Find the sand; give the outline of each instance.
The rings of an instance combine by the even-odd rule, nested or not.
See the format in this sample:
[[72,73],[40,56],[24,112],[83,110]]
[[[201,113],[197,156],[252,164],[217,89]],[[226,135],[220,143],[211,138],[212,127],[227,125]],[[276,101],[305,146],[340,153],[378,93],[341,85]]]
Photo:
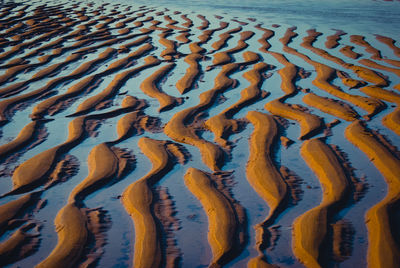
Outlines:
[[206,12],[124,3],[38,2],[4,3],[0,8],[0,267],[286,267],[400,267],[399,207],[400,171],[400,50],[397,37],[381,32],[357,31],[353,28],[330,24],[312,25],[272,22],[266,19]]

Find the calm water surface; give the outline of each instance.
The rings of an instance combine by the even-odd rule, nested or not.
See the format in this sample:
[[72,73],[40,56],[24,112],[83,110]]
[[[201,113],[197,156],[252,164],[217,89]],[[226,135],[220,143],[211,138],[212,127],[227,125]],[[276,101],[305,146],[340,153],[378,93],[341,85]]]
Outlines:
[[[394,37],[400,36],[398,29],[398,25],[400,25],[400,1],[362,0],[354,0],[350,1],[338,0],[319,1],[313,0],[309,1],[289,0],[266,0],[262,1],[250,0],[205,0],[201,1],[193,0],[138,0],[133,2],[151,6],[164,6],[172,9],[176,8],[196,11],[205,15],[210,14],[230,15],[237,16],[241,18],[248,17],[254,18],[261,22],[268,23],[283,23],[298,26],[307,25],[321,29],[321,27],[336,28],[349,31],[356,31],[360,33],[383,34],[388,34]],[[132,3],[132,0],[118,0],[124,3]]]

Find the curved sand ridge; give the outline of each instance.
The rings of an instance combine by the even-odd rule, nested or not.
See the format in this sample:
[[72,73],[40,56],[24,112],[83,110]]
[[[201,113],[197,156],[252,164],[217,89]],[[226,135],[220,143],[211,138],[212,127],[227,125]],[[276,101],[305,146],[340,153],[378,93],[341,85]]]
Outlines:
[[215,85],[213,89],[200,94],[200,100],[199,104],[195,106],[176,113],[164,127],[165,134],[176,141],[188,144],[198,147],[201,153],[203,161],[211,170],[219,170],[224,161],[224,152],[216,145],[198,137],[193,129],[187,125],[195,115],[211,106],[218,94],[234,85],[234,81],[227,76],[238,69],[239,65],[232,63],[223,66],[221,71],[215,79]]
[[[264,108],[274,115],[278,115],[285,118],[298,121],[300,125],[300,135],[299,139],[307,139],[321,130],[324,126],[322,118],[306,112],[304,110],[301,106],[283,103],[283,102],[298,92],[295,86],[295,81],[298,75],[298,68],[287,60],[285,56],[276,52],[269,51],[269,43],[265,40],[267,43],[266,47],[261,50],[270,54],[281,63],[286,66],[278,71],[278,72],[281,77],[281,88],[284,92],[286,94],[282,97],[267,103]],[[281,41],[287,49],[287,44],[297,35],[289,29],[281,40]],[[268,38],[273,37],[273,31],[267,31]]]
[[[317,37],[322,33],[316,32],[314,29],[307,31],[309,35],[303,39],[303,43],[300,45],[310,50],[316,54],[326,59],[338,64],[347,69],[351,70],[359,77],[367,81],[375,84],[381,86],[388,86],[388,81],[382,75],[370,69],[364,67],[351,64],[347,63],[341,59],[328,53],[328,52],[322,49],[314,47],[313,44],[317,39]],[[302,55],[295,50],[291,49],[292,52],[296,52],[301,57],[312,64],[312,62],[309,58],[304,55]],[[352,52],[350,46],[345,53],[351,53],[348,56],[352,57]]]
[[[1,89],[0,94],[2,96],[8,96],[13,95],[22,91],[24,87],[28,86],[31,83],[42,79],[47,77],[56,75],[63,67],[75,61],[82,59],[83,55],[77,54],[73,54],[67,57],[65,61],[58,63],[52,65],[46,68],[41,70],[35,74],[29,79],[25,81],[17,83]],[[17,74],[10,69],[17,68],[21,68],[21,71],[33,67],[25,64],[17,66],[7,70],[5,76],[12,77]],[[111,52],[116,52],[112,48],[110,52],[110,50],[100,56],[98,62],[103,61],[111,56]],[[59,78],[52,83],[56,84],[62,82],[69,78],[79,77],[79,74],[75,73],[76,74],[70,76],[66,78]],[[91,65],[90,63],[86,63],[82,66],[86,66],[90,67]],[[40,65],[39,63],[35,66]],[[94,62],[96,63],[96,59]],[[7,72],[11,71],[11,73]]]
[[385,44],[393,50],[394,54],[400,58],[400,48],[395,45],[396,41],[397,40],[392,39],[392,38],[380,35],[377,34],[376,37],[377,40]]
[[373,47],[367,42],[365,41],[365,37],[360,35],[351,35],[350,37],[350,41],[355,44],[360,46],[365,47],[365,51],[371,54],[371,58],[373,59],[380,60],[382,59],[381,52],[377,49]]
[[101,92],[96,95],[91,97],[84,101],[79,105],[74,113],[69,116],[75,116],[85,114],[89,112],[102,102],[114,96],[117,92],[131,76],[142,71],[143,70],[152,67],[161,63],[160,60],[152,56],[149,56],[144,59],[145,64],[135,68],[128,70],[116,75],[112,82]]
[[285,56],[279,53],[268,51],[266,52],[269,53],[278,60],[281,64],[285,65],[285,67],[284,67],[278,71],[279,75],[280,75],[282,80],[281,84],[281,88],[286,94],[286,96],[290,96],[296,93],[297,91],[296,87],[295,86],[295,80],[297,79],[298,73],[298,67],[292,63],[287,60]]
[[240,33],[240,38],[236,46],[232,48],[222,52],[218,52],[214,54],[213,59],[213,65],[211,66],[217,66],[226,64],[231,62],[232,60],[230,54],[233,54],[241,51],[247,48],[249,46],[246,42],[246,40],[250,39],[254,34],[254,32],[250,31],[244,31]]
[[325,44],[326,48],[330,49],[335,48],[340,45],[339,44],[338,40],[339,41],[341,40],[341,36],[346,35],[346,33],[340,30],[336,30],[336,33],[332,35],[328,36],[327,36]]
[[71,98],[97,86],[101,78],[105,76],[113,73],[127,66],[131,61],[140,57],[149,51],[153,50],[153,46],[149,44],[145,44],[135,51],[131,53],[126,57],[115,61],[111,63],[107,69],[100,73],[88,76],[70,87],[64,94],[60,94],[53,97],[47,99],[38,104],[34,107],[32,112],[31,117],[35,119],[39,118],[48,113],[52,115],[61,109],[60,104]]
[[[368,67],[369,67],[386,71],[393,73],[398,76],[400,77],[400,69],[395,68],[383,65],[369,59],[362,59],[358,61],[358,62]],[[390,62],[393,64],[397,64],[397,62],[395,61],[391,61],[385,60],[385,62]]]
[[399,176],[400,172],[400,161],[389,149],[376,139],[368,129],[364,125],[361,121],[356,121],[348,126],[345,131],[345,137],[352,143],[365,153],[383,176],[388,186],[387,193],[384,199],[370,209],[365,216],[368,233],[368,267],[398,267],[400,264],[400,248],[398,242],[395,237],[396,228],[393,226],[392,211],[399,201],[400,195],[400,180]]
[[[139,134],[142,129],[148,130],[152,128],[152,121],[150,117],[145,115],[142,110],[147,106],[146,101],[135,99],[137,98],[132,97],[126,103],[122,103],[123,108],[135,109],[134,111],[127,114],[120,119],[117,123],[117,130],[118,138],[114,142],[118,142],[130,137],[135,130]],[[155,120],[154,125],[157,125],[157,120]]]
[[180,34],[181,35],[176,36],[176,40],[180,42],[181,44],[185,44],[190,43],[191,40],[188,37],[192,35],[188,32],[184,32]]
[[194,84],[201,71],[201,68],[198,62],[199,60],[203,58],[203,56],[199,54],[195,53],[186,56],[184,60],[188,65],[189,63],[189,68],[187,68],[185,75],[176,83],[176,87],[181,94],[184,94],[194,87]]
[[388,114],[382,119],[382,123],[387,127],[400,136],[400,108],[396,108],[394,111]]
[[239,123],[236,119],[232,119],[233,115],[246,106],[257,100],[257,99],[266,97],[268,93],[260,89],[263,80],[262,77],[262,73],[265,71],[273,68],[274,67],[265,63],[258,63],[254,65],[253,69],[245,73],[244,73],[243,77],[247,79],[251,83],[249,87],[245,88],[241,93],[241,98],[234,104],[227,108],[219,114],[215,116],[210,118],[205,122],[205,126],[211,131],[213,132],[215,137],[214,140],[222,146],[226,146],[228,137],[232,132],[234,133],[239,130]]
[[342,91],[340,88],[330,84],[331,78],[334,74],[335,70],[323,64],[319,64],[315,66],[317,73],[317,78],[313,82],[314,85],[336,97],[337,97],[346,101],[346,100],[368,112],[368,114],[364,116],[368,118],[385,108],[385,104],[378,100],[361,96],[356,95],[352,95]]
[[[0,243],[0,260],[3,266],[13,263],[30,255],[35,252],[40,242],[39,239],[39,224],[36,222],[28,218],[31,211],[37,209],[41,201],[40,197],[43,192],[34,192],[23,196],[16,200],[7,203],[0,206],[0,235],[3,235],[7,231],[9,231],[21,225],[24,225],[19,228],[6,240]],[[35,228],[36,233],[28,233],[29,230]]]
[[[192,145],[198,147],[202,155],[203,162],[212,170],[219,170],[224,161],[224,153],[217,145],[199,138],[196,134],[194,130],[187,126],[186,123],[197,114],[212,105],[218,95],[222,93],[230,87],[235,86],[235,80],[229,78],[228,75],[237,70],[240,65],[235,63],[231,63],[223,66],[221,71],[215,79],[215,85],[213,89],[200,94],[200,103],[194,107],[188,108],[174,115],[169,122],[165,125],[164,130],[165,133],[174,140]],[[244,53],[245,62],[241,64],[242,65],[250,64],[259,59],[257,54],[250,52]]]
[[261,28],[261,24],[259,24],[255,26],[255,28],[264,32],[264,33],[260,39],[258,39],[258,42],[263,46],[258,49],[262,52],[267,53],[271,45],[268,41],[271,38],[275,35],[275,32],[269,29],[262,27]]
[[[37,265],[37,267],[52,267],[59,266],[74,267],[82,259],[85,248],[89,242],[89,237],[91,231],[95,230],[93,225],[100,224],[100,218],[96,219],[95,214],[92,215],[85,210],[82,203],[85,197],[111,180],[115,177],[119,179],[123,173],[126,166],[126,159],[123,159],[117,152],[115,148],[111,148],[108,144],[103,143],[94,147],[90,153],[88,158],[89,174],[85,179],[72,190],[68,200],[68,204],[61,209],[58,213],[55,220],[55,224],[58,237],[58,242],[56,246],[47,258]],[[86,263],[91,263],[101,256],[100,249],[97,249],[95,254],[88,255]]]
[[204,30],[208,28],[210,24],[210,23],[206,17],[202,15],[198,15],[196,16],[202,20],[202,22],[201,26],[197,27],[197,29],[202,30]]
[[205,212],[207,214],[209,227],[208,236],[208,240],[213,254],[213,258],[209,266],[210,267],[221,267],[236,256],[241,243],[239,222],[237,213],[232,205],[226,197],[219,191],[215,187],[212,180],[208,174],[194,168],[189,168],[184,177],[185,184],[192,193],[201,203]]
[[[47,83],[45,86],[25,94],[16,96],[2,101],[0,103],[0,116],[3,124],[7,122],[8,118],[7,113],[10,107],[14,106],[19,103],[25,101],[35,98],[42,95],[42,94],[46,93],[56,86],[61,83],[69,80],[78,78],[87,73],[89,69],[93,66],[98,64],[103,61],[110,58],[115,51],[114,49],[109,49],[100,55],[98,59],[83,64],[70,74],[62,77],[56,78]],[[80,54],[73,54],[80,57]],[[45,76],[50,75],[46,72]]]
[[347,57],[351,58],[352,59],[357,59],[362,56],[362,55],[353,51],[354,47],[355,46],[347,46],[349,45],[342,47],[339,51],[344,55]]
[[114,151],[110,146],[105,143],[103,143],[94,147],[90,153],[88,158],[89,174],[87,178],[86,178],[73,189],[69,197],[68,202],[70,203],[74,203],[84,199],[84,197],[99,188],[109,180],[116,176],[116,177],[120,177],[124,170],[122,162]]
[[9,202],[5,204],[0,206],[0,235],[2,235],[8,228],[11,225],[10,222],[25,212],[28,208],[34,204],[39,202],[40,198],[41,192],[35,192],[24,195],[18,199]]
[[[13,233],[9,239],[1,243],[0,244],[0,261],[2,265],[6,265],[11,264],[19,260],[27,257],[35,252],[40,242],[39,237],[39,226],[34,222],[28,222],[23,226],[18,229]],[[35,233],[28,233],[29,230],[33,229],[35,227]]]
[[233,29],[232,29],[225,32],[219,35],[219,37],[220,39],[212,44],[211,47],[214,48],[214,51],[217,51],[226,46],[227,46],[227,41],[233,37],[232,34],[240,32],[242,29],[242,27],[238,27]]
[[86,225],[86,218],[77,207],[72,204],[68,204],[59,211],[54,222],[55,224],[58,235],[58,243],[56,248],[52,252],[52,254],[35,267],[53,267],[57,266],[66,267],[73,267],[80,257],[88,236]]
[[217,31],[219,31],[225,29],[229,26],[229,23],[225,22],[220,22],[220,27],[212,29],[209,29],[203,30],[202,34],[198,36],[199,42],[200,40],[199,44],[204,44],[211,39],[212,35]]
[[22,43],[12,46],[12,48],[6,52],[1,53],[0,56],[0,61],[3,61],[10,58],[15,55],[18,54],[22,53],[27,48],[36,46],[39,42],[43,41],[63,33],[66,27],[64,26],[58,25],[54,25],[48,28],[46,27],[42,27],[47,30],[46,32],[42,31],[45,29],[32,29],[33,30],[27,32],[24,36],[18,37],[22,39],[21,40],[26,38],[27,40],[26,36],[33,36],[36,34],[40,35],[39,36],[33,40],[26,41]]
[[32,142],[36,134],[42,126],[43,122],[39,121],[34,121],[26,125],[19,133],[17,137],[8,143],[1,145],[0,146],[0,158],[2,159],[8,155],[19,150],[21,148]]
[[307,164],[313,171],[319,179],[322,186],[322,190],[323,194],[321,203],[316,207],[306,212],[297,218],[293,224],[293,240],[292,245],[295,256],[307,267],[323,267],[323,260],[320,259],[321,254],[320,249],[324,248],[322,245],[328,232],[329,225],[328,223],[332,216],[332,214],[335,210],[335,206],[344,201],[345,197],[349,190],[349,181],[344,170],[339,161],[334,151],[320,139],[313,139],[304,142],[300,151],[302,156]]
[[177,50],[177,46],[176,41],[170,40],[166,38],[168,36],[172,34],[169,32],[164,32],[160,34],[159,35],[159,43],[164,46],[165,46],[165,50],[162,51],[160,55],[162,57],[166,60],[169,61],[173,59],[174,58],[178,58],[179,56]]
[[[67,33],[72,30],[72,26],[78,27],[78,29],[57,39],[34,50],[25,55],[21,59],[28,59],[39,54],[40,52],[62,45],[66,41],[71,38],[75,38],[77,40],[83,40],[83,32],[87,31],[88,27],[96,23],[97,22],[93,20],[85,24],[78,25],[85,20],[75,21],[66,19],[67,21],[64,21],[68,27],[63,27],[63,33]],[[106,30],[102,30],[90,34],[86,34],[86,39],[89,37],[96,37],[99,33],[110,34]],[[45,63],[50,60],[50,56],[47,56],[39,58],[40,62]],[[66,20],[65,14],[59,15]],[[63,47],[61,51],[66,51],[67,47]],[[81,44],[89,44],[89,40]],[[53,52],[52,57],[56,56]],[[72,48],[77,46],[73,45]],[[62,53],[55,53],[57,54],[63,54]],[[54,13],[57,13],[56,9]],[[44,58],[46,60],[40,60]],[[58,20],[61,21],[63,20]]]
[[353,110],[351,106],[346,103],[342,103],[336,100],[329,98],[319,96],[313,93],[308,93],[302,99],[304,103],[308,105],[316,108],[324,112],[335,116],[343,119],[347,121],[353,121],[360,117],[359,116],[356,111]]
[[[351,70],[359,77],[378,86],[385,87],[390,83],[385,76],[371,69],[347,63],[341,59],[330,54],[326,51],[312,46],[313,43],[320,34],[313,29],[308,31],[309,36],[303,39],[304,42],[301,45],[306,48],[309,49],[318,55],[322,57],[338,64],[347,69]],[[356,36],[355,43],[367,47],[367,50],[373,54],[372,58],[383,61],[397,67],[400,67],[400,62],[396,60],[381,57],[381,52],[373,47],[367,42],[365,41],[363,36]],[[391,72],[399,76],[399,69],[394,68],[383,65],[369,59],[360,59],[358,62],[366,66]],[[345,46],[340,49],[341,53],[348,57],[355,59],[359,58],[361,55],[351,50],[355,48],[351,46]],[[351,87],[356,87],[360,82],[365,84],[365,82],[356,80],[348,77],[349,76],[343,77],[339,76],[345,85]]]
[[251,110],[246,117],[254,126],[254,131],[249,141],[250,153],[246,171],[248,181],[259,196],[263,198],[269,207],[269,213],[263,222],[256,225],[256,248],[259,252],[260,256],[251,260],[248,264],[262,262],[263,255],[262,250],[268,246],[269,235],[266,230],[274,221],[283,205],[283,201],[287,196],[287,186],[282,176],[273,162],[272,157],[272,147],[278,135],[278,128],[273,116]]
[[[185,165],[189,153],[179,144],[188,144],[199,149],[202,160],[213,174],[190,168],[182,181],[176,181],[178,189],[185,184],[200,202],[208,219],[208,237],[212,255],[211,267],[246,265],[256,267],[299,266],[301,262],[308,267],[360,264],[365,254],[369,267],[397,267],[399,258],[398,232],[396,228],[398,199],[397,170],[399,154],[396,143],[400,130],[398,80],[400,60],[389,58],[400,54],[395,39],[376,35],[377,42],[366,32],[342,37],[347,33],[335,29],[327,35],[314,29],[290,28],[286,30],[275,24],[268,26],[261,20],[204,15],[184,14],[164,8],[133,7],[118,4],[72,3],[43,3],[39,0],[31,3],[7,3],[0,8],[0,111],[2,128],[0,132],[0,177],[12,176],[13,188],[4,180],[0,209],[0,264],[23,267],[27,265],[80,267],[114,265],[148,267],[167,267],[203,265],[207,254],[200,233],[187,239],[188,230],[207,228],[196,201],[182,192],[176,198],[178,211],[174,212],[174,202],[167,192],[176,193],[176,189],[165,190],[164,175],[181,177],[181,172],[173,167],[178,162]],[[153,169],[126,189],[122,197],[123,205],[132,218],[135,229],[135,239],[127,239],[118,218],[120,182],[137,161],[139,175],[146,161],[142,156],[135,160],[128,151],[115,147],[118,142],[136,150],[138,139],[140,148],[153,164]],[[365,152],[382,173],[388,184],[387,197],[375,202],[376,194],[382,191],[375,186],[374,174],[365,159],[355,157],[355,150],[339,136],[343,127],[332,128],[341,121],[336,119],[325,125],[324,121],[333,117],[343,120],[348,139]],[[299,173],[304,179],[304,194],[319,195],[302,162],[294,161],[300,147],[303,158],[322,184],[322,201],[318,206],[309,196],[302,202]],[[65,142],[54,144],[58,121],[66,113],[69,134]],[[353,204],[346,197],[362,198],[365,185],[351,174],[351,166],[355,167],[371,186],[364,202]],[[56,233],[49,231],[54,202],[65,204],[55,218]],[[357,121],[361,116],[369,120],[368,125],[378,128],[382,124],[388,128],[383,136]],[[76,183],[78,167],[87,161],[89,175]],[[255,234],[246,238],[245,214],[251,223],[257,222]],[[357,220],[360,211],[369,210],[366,216],[368,233],[364,234],[363,223]],[[315,135],[324,136],[338,144],[328,146],[323,138],[307,140]],[[249,138],[249,158],[245,171],[243,161],[247,152],[245,138]],[[300,126],[300,140],[288,147],[297,133],[293,125]],[[291,220],[298,210],[307,211],[292,224]],[[96,202],[104,203],[104,209],[85,207]],[[55,241],[55,234],[59,238],[50,254],[46,245]],[[89,145],[89,159],[82,157],[82,148]],[[178,143],[156,140],[165,134]],[[174,84],[183,98],[171,96]],[[200,159],[191,159],[191,166],[203,165]],[[298,201],[296,209],[289,208],[291,199]],[[216,76],[211,90],[203,88]],[[270,93],[277,96],[275,100],[263,100]],[[368,234],[368,253],[362,242]],[[116,133],[108,131],[110,124],[116,125]],[[264,106],[272,115],[258,112]],[[48,203],[39,198],[44,190]],[[251,191],[242,190],[251,186],[261,199]],[[186,101],[185,110],[175,107]],[[278,128],[285,133],[278,141]],[[137,139],[144,131],[149,138]],[[286,246],[293,234],[292,248]],[[244,171],[250,185],[242,180]],[[246,136],[253,126],[255,130],[250,137]],[[135,97],[143,94],[148,95],[143,100]],[[53,194],[66,191],[70,196]],[[245,211],[235,199],[243,201]],[[231,45],[232,36],[239,42]],[[337,215],[346,204],[349,208]],[[233,171],[220,170],[225,166]],[[125,244],[114,245],[117,240]]]
[[176,98],[169,95],[160,90],[156,84],[164,77],[175,67],[176,63],[172,63],[162,67],[155,72],[143,81],[140,85],[141,90],[147,95],[158,100],[160,104],[159,112],[165,111],[173,108],[174,106],[182,103],[182,99]]
[[173,167],[174,163],[183,155],[178,153],[177,146],[170,142],[155,140],[148,138],[141,138],[138,144],[144,154],[149,158],[153,165],[152,169],[149,173],[126,188],[122,195],[121,200],[126,210],[131,216],[135,226],[135,237],[134,267],[161,267],[165,256],[162,255],[160,231],[156,223],[153,210],[153,194],[152,187]]
[[[360,77],[362,77],[368,81],[377,84],[374,86],[367,86],[362,88],[361,91],[372,98],[385,100],[386,101],[398,103],[398,98],[397,93],[380,88],[388,84],[386,81],[382,81],[380,76],[378,76],[371,71],[362,67],[350,66],[350,68],[356,71],[362,71]],[[303,46],[326,58],[334,61],[344,66],[349,66],[340,59],[329,55],[325,50],[314,48],[312,45],[318,35],[315,31],[309,31],[310,36],[303,42]],[[398,126],[400,122],[398,118],[399,117],[397,109],[383,118],[383,124],[395,132],[399,134]],[[366,47],[368,51],[374,54],[373,58],[380,60],[382,60],[380,52],[372,47],[370,44],[365,41],[363,36],[353,36],[353,42]],[[388,67],[379,64],[368,59],[361,59],[359,62],[367,66],[392,72],[398,75],[398,69]],[[342,80],[345,85],[361,85],[358,81],[343,77]],[[320,104],[320,109],[325,109],[327,113],[330,108],[326,105],[323,108]],[[308,104],[311,105],[310,101],[310,97],[306,97],[302,100],[310,102]],[[337,112],[336,115],[339,114],[342,112]],[[383,109],[382,104],[380,109]],[[386,61],[389,59],[382,59]],[[375,114],[377,111],[373,111]]]
[[[128,105],[123,105],[123,107],[106,113],[101,114],[78,117],[71,121],[68,127],[69,132],[67,140],[63,143],[40,153],[29,159],[17,167],[12,176],[13,184],[13,190],[5,195],[15,194],[21,192],[25,192],[30,189],[35,187],[39,184],[45,182],[60,157],[79,144],[86,136],[85,126],[88,119],[102,119],[115,116],[115,115],[131,111],[131,110],[141,108],[136,101],[127,101]],[[125,98],[133,98],[128,96]]]
[[164,15],[164,19],[169,23],[165,26],[168,28],[175,30],[179,32],[185,32],[190,31],[190,28],[186,28],[177,26],[174,24],[176,24],[179,22],[173,19],[168,15],[166,15],[165,17]]
[[193,21],[189,18],[188,19],[187,14],[183,14],[182,16],[181,14],[181,18],[187,22],[183,23],[182,22],[182,26],[183,26],[190,29],[193,25]]
[[300,134],[299,139],[302,140],[307,139],[311,137],[321,130],[324,126],[323,119],[317,116],[307,112],[302,111],[303,109],[297,105],[287,104],[282,102],[286,98],[281,98],[267,103],[264,107],[266,110],[275,115],[278,115],[282,117],[290,119],[295,120],[299,123],[300,127]]
[[[289,40],[297,35],[290,28],[285,35],[287,39],[281,39],[282,44],[284,45],[284,51],[297,56],[303,59],[314,67],[317,73],[317,77],[311,82],[320,89],[327,92],[332,95],[339,98],[352,103],[368,112],[366,117],[370,117],[377,113],[386,106],[378,100],[356,95],[352,95],[343,91],[338,87],[330,83],[336,73],[336,70],[324,64],[312,60],[304,54],[299,53],[296,49],[287,46]],[[357,72],[357,74],[368,81],[366,78],[370,78],[378,84],[385,83],[387,82],[385,80],[381,81],[380,77],[376,76],[371,70],[358,66],[354,66],[348,67]],[[311,44],[315,41],[315,39],[319,34],[312,31],[308,33],[311,35],[305,38],[303,43],[301,45],[307,48],[313,48]]]

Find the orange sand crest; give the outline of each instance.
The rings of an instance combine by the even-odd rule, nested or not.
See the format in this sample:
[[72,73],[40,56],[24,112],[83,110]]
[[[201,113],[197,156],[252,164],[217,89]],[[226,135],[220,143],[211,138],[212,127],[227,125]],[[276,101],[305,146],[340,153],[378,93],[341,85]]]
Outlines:
[[394,111],[388,114],[382,119],[382,123],[387,127],[396,133],[396,134],[400,136],[400,108],[396,108]]
[[139,72],[143,70],[154,66],[160,64],[160,60],[152,56],[150,56],[145,58],[145,64],[141,66],[128,70],[120,74],[117,74],[113,81],[100,93],[88,99],[83,102],[77,107],[76,112],[72,115],[78,115],[83,114],[88,112],[101,102],[113,96],[116,92],[125,82],[130,77],[134,74]]
[[57,266],[64,267],[74,267],[76,263],[80,258],[87,240],[88,232],[86,226],[86,217],[80,210],[80,209],[73,204],[68,204],[58,212],[54,222],[58,236],[58,242],[56,247],[47,258],[35,267],[53,267]]
[[[24,258],[30,255],[35,252],[38,246],[39,242],[39,235],[37,223],[32,222],[28,223],[21,227],[11,235],[11,237],[7,241],[0,243],[0,262],[4,265],[9,264]],[[35,228],[36,233],[28,233],[29,229],[32,229]]]
[[17,215],[22,214],[27,207],[33,203],[38,202],[40,196],[40,192],[35,192],[37,193],[31,193],[24,195],[18,199],[7,203],[3,205],[0,206],[0,234],[1,234],[6,231],[7,227],[8,224],[9,226],[10,221],[14,219]]
[[239,241],[237,232],[238,224],[235,212],[230,203],[222,193],[220,192],[213,186],[212,181],[206,173],[194,168],[189,168],[184,176],[185,184],[192,193],[201,203],[207,215],[209,224],[208,240],[212,250],[213,256],[210,267],[220,267],[231,259],[236,249],[235,247]]
[[395,227],[391,222],[391,211],[394,205],[399,202],[400,181],[399,177],[400,171],[400,161],[388,148],[378,141],[364,125],[361,121],[356,121],[346,128],[345,133],[346,138],[368,156],[370,160],[382,174],[388,186],[387,193],[384,199],[367,211],[365,218],[368,231],[368,267],[398,267],[400,264],[400,249],[398,244],[393,235],[393,231]]
[[395,40],[389,37],[384,36],[380,35],[376,35],[376,39],[390,47],[397,56],[400,57],[400,48],[396,46],[395,45]]
[[293,240],[292,245],[295,256],[307,267],[324,267],[320,262],[320,249],[323,249],[322,244],[328,232],[328,222],[334,205],[342,201],[349,190],[349,181],[337,157],[331,148],[319,139],[313,139],[304,142],[300,151],[303,158],[319,179],[323,189],[323,196],[320,204],[296,218],[293,224]]
[[267,103],[264,108],[273,114],[281,116],[290,119],[298,121],[301,127],[299,139],[307,139],[312,136],[322,128],[323,128],[323,120],[319,117],[310,113],[304,112],[292,105],[283,103],[281,100],[277,99]]
[[159,101],[160,105],[159,112],[174,108],[172,107],[182,102],[180,99],[173,97],[165,93],[158,88],[156,84],[158,82],[165,76],[175,67],[175,63],[171,63],[171,64],[164,66],[155,72],[143,81],[140,86],[141,90],[149,96],[155,98]]
[[174,115],[164,128],[164,133],[176,141],[190,144],[198,147],[202,155],[202,158],[205,164],[212,170],[219,170],[223,163],[224,153],[217,145],[199,138],[198,137],[191,128],[186,126],[185,122],[195,114],[211,105],[218,93],[225,90],[233,85],[234,81],[227,76],[232,72],[238,68],[238,64],[230,64],[223,66],[222,70],[215,80],[215,84],[214,88],[204,93],[200,94],[200,102],[197,106],[183,110]]
[[175,146],[165,142],[142,137],[139,141],[139,146],[144,154],[151,160],[153,166],[151,171],[145,176],[127,187],[124,191],[121,198],[123,204],[126,210],[131,216],[135,226],[135,240],[134,267],[160,267],[162,258],[160,235],[160,231],[155,221],[153,211],[153,196],[152,187],[168,170],[172,168],[172,163],[176,161],[175,158],[180,157],[175,154],[175,150],[168,148]]
[[319,96],[313,93],[309,93],[302,98],[303,102],[322,111],[333,115],[343,119],[347,121],[353,121],[360,117],[350,106],[344,103],[341,103],[332,99],[327,98]]
[[343,55],[345,55],[347,57],[354,59],[358,59],[361,55],[353,51],[354,47],[352,46],[345,46],[343,47],[339,50]]
[[[397,1],[371,1],[338,5],[330,12],[315,12],[333,3],[304,3],[253,5],[239,2],[230,6],[219,3],[177,3],[166,5],[154,2],[55,2],[36,0],[32,1],[3,1],[0,10],[0,267],[11,267],[218,267],[389,267],[400,267],[399,209],[400,187],[400,49],[395,29]],[[382,11],[385,18],[373,16]]]
[[276,140],[278,132],[277,124],[271,115],[253,111],[248,113],[246,117],[254,126],[254,131],[249,141],[250,149],[250,154],[246,171],[248,181],[261,198],[262,197],[269,206],[269,212],[264,221],[256,226],[256,249],[260,251],[266,246],[265,235],[265,228],[268,227],[277,215],[278,211],[287,195],[287,186],[272,160],[271,153],[273,144]]
[[99,184],[104,180],[108,179],[116,175],[118,170],[118,158],[113,152],[106,144],[103,143],[93,148],[88,157],[89,173],[88,177],[75,187],[70,194],[68,202],[71,203],[76,202],[84,196]]
[[195,80],[198,76],[200,72],[200,66],[198,62],[203,57],[199,54],[193,53],[185,57],[184,61],[188,64],[189,64],[189,68],[186,71],[185,75],[176,83],[176,87],[179,91],[182,95],[183,94],[190,90],[194,86]]
[[8,143],[1,145],[0,146],[0,157],[3,157],[11,153],[16,151],[19,148],[25,145],[31,141],[35,133],[40,125],[40,121],[33,121],[27,125],[23,128],[15,139]]
[[239,129],[239,125],[237,121],[233,119],[231,119],[234,114],[247,105],[252,102],[259,98],[264,98],[267,94],[266,92],[259,90],[262,82],[262,72],[272,67],[265,63],[258,63],[254,65],[253,70],[248,71],[243,75],[251,84],[250,86],[242,91],[240,100],[223,111],[219,114],[215,116],[210,118],[205,122],[205,126],[214,133],[215,137],[215,141],[225,147],[227,138],[231,132],[237,132]]
[[346,35],[346,33],[340,30],[337,30],[335,34],[331,35],[326,38],[327,39],[325,43],[326,48],[331,49],[337,47],[339,44],[339,42],[337,41],[341,40],[341,36],[344,35]]

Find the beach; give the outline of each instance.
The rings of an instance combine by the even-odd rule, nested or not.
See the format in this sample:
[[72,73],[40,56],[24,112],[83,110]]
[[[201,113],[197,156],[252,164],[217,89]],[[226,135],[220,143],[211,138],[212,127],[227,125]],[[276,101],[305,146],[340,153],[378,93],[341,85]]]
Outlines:
[[40,1],[4,1],[0,9],[0,267],[359,267],[400,267],[399,201],[400,191],[400,68],[399,1],[310,2],[290,1],[173,1]]

